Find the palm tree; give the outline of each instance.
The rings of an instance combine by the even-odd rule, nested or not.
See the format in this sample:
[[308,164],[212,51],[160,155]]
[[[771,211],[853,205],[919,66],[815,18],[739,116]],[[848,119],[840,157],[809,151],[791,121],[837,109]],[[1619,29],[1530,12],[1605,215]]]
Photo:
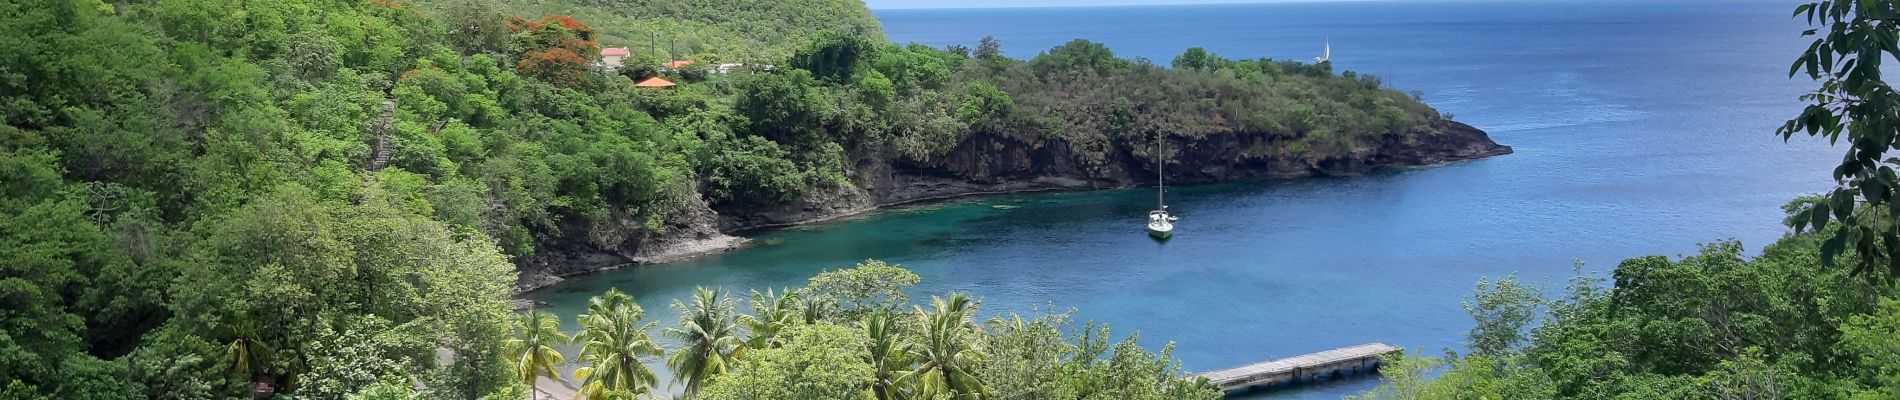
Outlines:
[[559,319],[554,315],[538,310],[533,310],[522,315],[516,326],[516,337],[508,339],[505,343],[506,349],[511,358],[516,362],[516,376],[531,385],[531,398],[534,392],[538,392],[537,376],[545,376],[551,379],[558,379],[554,367],[565,359],[554,346],[567,342],[568,338],[559,330]]
[[751,333],[746,343],[748,348],[761,349],[779,346],[778,333],[791,326],[797,325],[803,322],[802,303],[797,295],[789,291],[781,295],[769,289],[765,292],[752,291],[750,304],[756,315],[739,315],[736,320]]
[[809,296],[801,296],[798,301],[804,324],[815,324],[832,314],[828,303],[814,299]]
[[232,339],[225,347],[224,358],[233,373],[244,376],[249,384],[245,389],[249,391],[254,389],[265,374],[272,351],[260,338],[251,319],[247,317],[240,317],[224,328]]
[[642,363],[640,356],[662,356],[663,350],[650,339],[647,333],[655,324],[640,324],[645,312],[630,296],[616,289],[609,289],[604,295],[590,298],[587,313],[577,317],[582,329],[574,338],[582,346],[578,357],[589,365],[574,371],[575,378],[583,381],[580,394],[585,399],[601,399],[610,391],[623,391],[638,394],[650,391],[658,381],[653,372]]
[[868,342],[868,360],[874,371],[874,383],[873,390],[878,400],[894,400],[898,398],[896,379],[900,371],[907,371],[913,366],[900,341],[900,332],[894,316],[889,310],[879,310],[866,315],[863,324]]
[[680,313],[680,326],[665,329],[665,334],[681,341],[683,347],[668,357],[667,364],[675,373],[675,380],[686,384],[685,393],[688,397],[694,396],[713,377],[725,372],[733,362],[735,354],[743,344],[738,332],[739,328],[733,319],[735,306],[733,300],[711,289],[698,287],[689,305],[676,300],[670,305]]
[[262,382],[269,382],[260,378],[264,377],[271,350],[253,335],[249,336],[241,335],[233,339],[225,348],[225,357],[231,367],[231,371],[245,377],[248,383],[246,391],[252,390]]
[[974,375],[974,369],[985,357],[978,340],[980,333],[973,317],[976,302],[963,293],[952,293],[948,299],[932,297],[933,310],[928,311],[916,306],[915,315],[921,331],[917,341],[906,345],[906,353],[918,361],[915,368],[897,379],[898,383],[912,387],[918,396],[927,398],[947,395],[957,399],[989,399],[987,387]]

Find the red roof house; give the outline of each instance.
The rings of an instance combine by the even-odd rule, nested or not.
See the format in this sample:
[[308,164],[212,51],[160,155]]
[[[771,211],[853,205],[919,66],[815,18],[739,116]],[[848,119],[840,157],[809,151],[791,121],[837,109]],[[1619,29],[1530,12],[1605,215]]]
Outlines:
[[670,87],[677,85],[674,83],[659,77],[651,77],[637,82],[634,86],[641,87]]

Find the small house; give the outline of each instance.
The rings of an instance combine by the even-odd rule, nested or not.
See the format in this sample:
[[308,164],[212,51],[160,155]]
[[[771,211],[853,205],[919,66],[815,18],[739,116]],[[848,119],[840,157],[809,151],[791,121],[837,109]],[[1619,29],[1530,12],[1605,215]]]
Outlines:
[[622,66],[624,61],[630,54],[630,49],[625,47],[619,47],[617,48],[606,48],[601,50],[601,58],[600,62],[603,67],[610,70],[618,68]]

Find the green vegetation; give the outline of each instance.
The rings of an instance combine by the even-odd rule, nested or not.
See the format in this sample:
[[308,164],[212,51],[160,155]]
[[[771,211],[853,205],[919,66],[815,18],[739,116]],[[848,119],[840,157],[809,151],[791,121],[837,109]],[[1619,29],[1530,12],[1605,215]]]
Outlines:
[[516,326],[517,334],[504,343],[516,366],[517,376],[523,383],[535,388],[538,378],[560,379],[555,367],[564,362],[565,357],[553,347],[565,343],[571,340],[560,331],[558,317],[535,310],[521,315],[521,320]]
[[1894,171],[1900,160],[1886,155],[1890,148],[1900,148],[1900,125],[1891,111],[1900,103],[1900,94],[1882,79],[1881,65],[1887,56],[1900,57],[1900,49],[1895,44],[1900,28],[1884,23],[1894,19],[1895,1],[1840,1],[1828,0],[1799,5],[1793,12],[1817,27],[1801,33],[1816,39],[1789,68],[1790,78],[1801,72],[1821,86],[1801,99],[1812,103],[1777,131],[1786,140],[1801,132],[1839,143],[1844,132],[1849,149],[1832,175],[1839,186],[1790,219],[1796,229],[1822,230],[1836,222],[1846,227],[1834,230],[1822,249],[1823,261],[1830,264],[1844,251],[1860,255],[1856,271],[1874,281],[1888,281],[1900,276],[1900,224],[1893,223],[1900,202],[1894,199],[1900,188],[1900,176]]
[[726,372],[734,362],[734,358],[742,349],[743,340],[738,326],[734,319],[736,305],[724,292],[701,287],[697,289],[689,304],[676,300],[671,304],[680,314],[680,321],[677,327],[666,328],[665,333],[683,343],[681,347],[667,358],[667,366],[675,372],[675,380],[685,384],[685,394],[690,397],[698,393],[713,377]]
[[[1071,328],[1067,314],[1052,314],[1028,318],[1014,314],[979,323],[974,317],[980,302],[960,292],[932,298],[931,305],[902,312],[903,301],[882,301],[918,282],[914,273],[873,259],[852,268],[823,272],[802,289],[753,293],[752,314],[739,314],[733,301],[717,290],[702,287],[687,301],[674,303],[683,313],[678,325],[665,330],[683,342],[682,348],[669,350],[668,366],[685,386],[688,396],[706,399],[972,399],[1011,398],[1116,399],[1212,399],[1220,396],[1210,383],[1186,378],[1167,350],[1155,354],[1141,349],[1133,336],[1111,347],[1107,328],[1090,325],[1075,331],[1079,336],[1069,338],[1062,332]],[[590,306],[609,301],[597,296]],[[635,319],[621,326],[641,326]],[[841,285],[865,290],[840,290]],[[605,297],[625,296],[611,291]]]
[[654,327],[655,323],[640,324],[645,312],[629,295],[611,288],[603,296],[590,299],[587,312],[578,318],[583,328],[574,338],[581,346],[579,357],[586,366],[575,371],[575,377],[581,381],[581,392],[591,398],[640,395],[653,391],[657,383],[654,373],[641,361],[641,357],[658,357],[664,353],[648,336],[648,332]]
[[602,47],[627,47],[637,56],[647,56],[658,61],[680,59],[708,63],[740,62],[767,63],[788,58],[792,50],[816,38],[820,32],[817,27],[881,42],[885,40],[881,26],[861,0],[787,1],[781,0],[477,0],[416,0],[418,4],[430,14],[453,20],[455,15],[471,7],[506,11],[514,16],[568,15],[598,27]]
[[[655,215],[668,187],[684,185],[685,160],[657,156],[671,134],[622,99],[637,93],[572,62],[593,49],[586,26],[556,17],[508,28],[505,18],[490,15],[502,38],[493,54],[452,46],[440,24],[389,2],[223,1],[104,3],[93,1],[25,0],[0,4],[0,118],[0,185],[8,188],[0,203],[0,294],[9,306],[0,318],[0,369],[12,398],[206,398],[247,396],[255,389],[316,398],[340,398],[377,389],[426,387],[429,398],[472,398],[509,391],[516,363],[504,347],[510,326],[507,300],[514,282],[509,256],[532,252],[531,232],[560,215]],[[381,107],[386,98],[395,104],[386,121]]]
[[1541,299],[1536,288],[1507,277],[1494,283],[1482,281],[1466,308],[1477,324],[1467,337],[1470,354],[1392,359],[1381,370],[1389,380],[1364,397],[1387,399],[1532,399],[1536,398],[1701,399],[1900,399],[1900,287],[1893,279],[1900,270],[1900,238],[1893,210],[1897,160],[1884,155],[1900,141],[1893,115],[1900,98],[1879,76],[1883,57],[1896,56],[1893,0],[1855,2],[1823,1],[1798,6],[1793,14],[1821,27],[1803,33],[1817,38],[1792,66],[1790,75],[1803,72],[1820,83],[1819,90],[1802,98],[1814,102],[1777,132],[1786,140],[1800,132],[1837,142],[1845,132],[1849,152],[1833,175],[1840,185],[1828,194],[1798,198],[1786,205],[1786,224],[1796,231],[1765,248],[1758,257],[1744,258],[1741,244],[1731,241],[1705,245],[1700,253],[1674,261],[1660,255],[1623,260],[1607,280],[1595,274],[1576,276],[1558,299]]
[[[1471,354],[1403,359],[1383,367],[1388,383],[1368,396],[1372,398],[1421,399],[1462,398],[1574,398],[1771,399],[1894,398],[1900,377],[1893,354],[1899,290],[1890,285],[1870,285],[1847,270],[1822,264],[1819,251],[1829,232],[1791,235],[1764,249],[1759,257],[1744,259],[1739,242],[1721,242],[1705,246],[1699,254],[1674,261],[1658,256],[1629,259],[1616,267],[1609,282],[1597,275],[1578,275],[1557,299],[1545,299],[1512,278],[1480,285],[1469,307],[1477,324],[1468,342]],[[1448,368],[1434,380],[1421,377],[1439,366]],[[1518,332],[1529,332],[1528,341],[1515,339]]]

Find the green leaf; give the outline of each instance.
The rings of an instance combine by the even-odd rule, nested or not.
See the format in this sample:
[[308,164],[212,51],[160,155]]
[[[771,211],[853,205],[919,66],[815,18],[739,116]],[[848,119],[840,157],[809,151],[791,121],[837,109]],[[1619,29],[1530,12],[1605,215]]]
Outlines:
[[1870,204],[1879,204],[1885,202],[1888,191],[1888,187],[1885,183],[1878,179],[1870,179],[1862,182],[1861,187],[1861,196],[1867,200]]
[[1814,230],[1819,231],[1826,227],[1826,223],[1828,222],[1829,206],[1827,202],[1816,202],[1811,209],[1809,224]]
[[1835,218],[1845,223],[1849,220],[1856,205],[1853,192],[1846,190],[1836,190],[1833,194],[1831,207]]
[[1821,257],[1823,265],[1833,265],[1835,257],[1843,252],[1845,246],[1846,236],[1845,230],[1836,233],[1831,237],[1823,242],[1821,249]]

